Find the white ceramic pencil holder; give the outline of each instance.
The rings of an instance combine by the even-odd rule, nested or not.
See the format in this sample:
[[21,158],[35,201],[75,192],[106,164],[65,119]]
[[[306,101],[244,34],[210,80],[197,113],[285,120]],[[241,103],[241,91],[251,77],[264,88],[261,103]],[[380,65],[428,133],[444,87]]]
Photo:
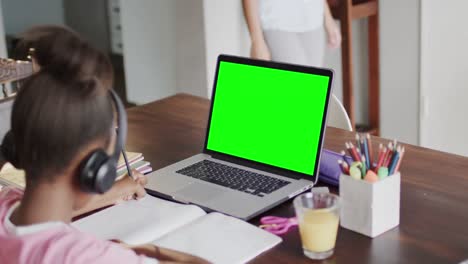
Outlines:
[[373,238],[399,225],[400,215],[400,172],[373,183],[368,182],[364,180],[357,180],[347,175],[340,175],[339,191],[341,199],[341,204],[340,221],[342,227],[362,234]]

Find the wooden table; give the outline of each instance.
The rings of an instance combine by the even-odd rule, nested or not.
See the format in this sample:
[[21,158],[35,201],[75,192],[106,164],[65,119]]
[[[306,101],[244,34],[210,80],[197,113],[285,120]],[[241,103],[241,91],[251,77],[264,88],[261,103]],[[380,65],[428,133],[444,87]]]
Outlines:
[[[468,158],[445,153],[406,144],[406,151],[404,163],[402,163],[401,214],[400,226],[374,239],[340,228],[337,242],[335,255],[322,263],[457,263],[468,257]],[[209,104],[209,100],[181,94],[145,105],[128,109],[129,129],[127,150],[143,152],[147,160],[151,162],[153,168],[158,169],[202,151],[204,142]],[[284,241],[273,249],[254,259],[252,263],[314,263],[302,255],[301,244],[297,230],[292,230],[283,237]],[[341,149],[345,140],[353,140],[354,133],[328,127],[324,147],[337,151]],[[269,215],[294,216],[292,202],[287,202],[265,213]],[[387,142],[382,139],[373,137],[374,150],[379,142]],[[251,222],[258,224],[258,218]],[[336,187],[331,190],[337,192]]]

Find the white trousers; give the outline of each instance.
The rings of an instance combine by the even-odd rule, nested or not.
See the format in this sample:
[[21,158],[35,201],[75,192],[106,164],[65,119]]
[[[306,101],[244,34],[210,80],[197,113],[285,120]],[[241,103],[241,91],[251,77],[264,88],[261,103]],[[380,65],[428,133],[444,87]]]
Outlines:
[[322,67],[324,62],[325,48],[325,36],[324,27],[317,28],[319,29],[306,32],[300,32],[300,33],[275,30],[264,30],[264,36],[267,44],[270,50],[273,61],[276,61],[289,63],[305,65],[318,67]]

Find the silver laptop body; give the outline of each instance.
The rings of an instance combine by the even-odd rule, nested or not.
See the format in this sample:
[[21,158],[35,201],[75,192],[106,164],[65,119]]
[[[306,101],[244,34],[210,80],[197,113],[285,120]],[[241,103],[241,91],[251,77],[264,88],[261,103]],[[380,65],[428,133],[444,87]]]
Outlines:
[[[318,178],[320,156],[326,125],[326,118],[333,74],[331,70],[255,60],[225,55],[219,55],[212,97],[212,104],[203,153],[198,154],[148,174],[147,190],[150,194],[187,204],[195,204],[208,211],[216,211],[242,219],[247,220],[313,187]],[[315,169],[312,175],[306,175],[274,166],[212,151],[207,148],[207,143],[210,131],[210,121],[212,123],[213,103],[216,99],[217,80],[220,73],[220,64],[224,62],[266,68],[279,69],[287,71],[296,71],[306,73],[324,75],[329,78],[324,105],[320,136],[317,140],[318,144],[315,160]],[[193,176],[184,175],[184,170],[190,170],[191,166],[196,166],[201,163],[211,165],[214,161],[217,170],[227,168],[223,165],[228,165],[230,171],[238,171],[237,168],[248,172],[249,178],[255,178],[251,180],[243,180],[243,178],[234,185],[222,186],[215,180],[205,180],[203,175]],[[254,182],[269,176],[267,186],[277,186],[267,192],[262,191],[262,185],[255,184],[256,188],[236,189],[239,184],[246,184],[250,181]]]

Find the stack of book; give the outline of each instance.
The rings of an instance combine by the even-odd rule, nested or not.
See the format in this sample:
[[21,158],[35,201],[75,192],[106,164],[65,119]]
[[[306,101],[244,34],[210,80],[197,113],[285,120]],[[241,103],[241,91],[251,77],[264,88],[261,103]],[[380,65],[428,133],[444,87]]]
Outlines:
[[[139,172],[142,174],[146,174],[153,171],[150,162],[144,160],[144,157],[142,153],[132,152],[125,152],[131,169]],[[118,163],[117,172],[117,179],[119,179],[126,175],[128,173],[123,156],[121,155]]]
[[[13,167],[10,163],[6,163],[2,169],[1,167],[0,176],[0,190],[2,186],[11,186],[18,187],[24,189],[26,184],[25,177],[25,173],[23,170],[19,170]],[[126,155],[131,168],[143,174],[146,174],[152,171],[151,166],[149,162],[144,160],[144,157],[142,153],[130,152],[126,152]],[[127,169],[122,154],[118,162],[117,173],[117,180],[127,175]]]

